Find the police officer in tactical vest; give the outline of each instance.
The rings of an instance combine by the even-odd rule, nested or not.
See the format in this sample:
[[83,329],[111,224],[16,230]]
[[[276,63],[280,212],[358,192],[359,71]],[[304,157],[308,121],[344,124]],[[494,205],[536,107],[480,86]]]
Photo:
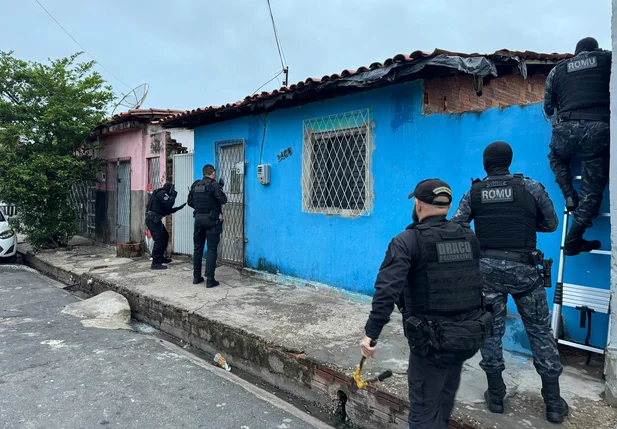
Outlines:
[[483,307],[482,280],[479,268],[480,244],[468,223],[447,221],[446,216],[452,203],[452,191],[448,184],[438,179],[429,179],[419,183],[409,198],[414,197],[413,223],[391,241],[376,280],[371,312],[365,328],[366,337],[361,344],[362,355],[374,358],[375,350],[372,340],[377,341],[384,326],[388,323],[395,304],[403,314],[404,331],[410,347],[408,378],[410,407],[408,421],[412,429],[446,429],[459,385],[463,363],[478,351],[491,329],[491,316]]
[[[486,178],[473,181],[471,189],[462,199],[452,219],[469,222],[474,221],[476,233],[482,249],[480,268],[483,278],[486,303],[493,308],[493,332],[483,345],[481,367],[487,375],[488,389],[484,395],[491,413],[504,413],[503,399],[506,393],[506,387],[502,378],[502,372],[505,368],[502,349],[502,338],[505,332],[508,293],[513,296],[530,342],[535,367],[542,379],[542,393],[545,402],[547,419],[552,422],[562,422],[568,411],[568,406],[560,396],[559,380],[562,370],[558,350],[549,326],[549,310],[544,286],[550,287],[550,263],[536,247],[536,232],[552,232],[557,229],[558,219],[552,203],[542,184],[518,174],[511,174],[509,170],[513,155],[511,147],[506,142],[493,142],[486,147],[483,154]],[[543,265],[545,277],[541,276],[538,265]]]
[[151,269],[158,270],[167,268],[167,266],[162,264],[171,262],[171,259],[165,258],[164,253],[168,245],[169,235],[162,222],[162,218],[178,211],[186,205],[185,203],[178,207],[173,207],[177,196],[175,189],[173,184],[168,182],[163,187],[158,189],[153,192],[148,203],[146,215],[146,227],[150,230],[154,243],[152,254],[152,260]]
[[215,287],[220,283],[215,280],[215,272],[217,257],[217,250],[222,230],[222,205],[227,204],[227,197],[222,189],[224,183],[222,179],[216,182],[216,169],[209,164],[203,167],[203,179],[195,182],[191,187],[188,198],[188,205],[194,209],[195,220],[194,231],[193,285],[204,281],[201,272],[204,246],[207,241],[206,267],[205,271],[207,288]]
[[[601,244],[598,240],[589,241],[582,239],[586,229],[592,226],[592,222],[598,215],[609,172],[609,85],[612,56],[611,52],[598,49],[598,42],[592,38],[585,38],[578,42],[574,57],[558,64],[549,74],[546,83],[544,109],[547,119],[553,119],[553,128],[549,155],[550,165],[566,200],[566,208],[573,213],[573,222],[565,242],[564,253],[570,256],[600,248]],[[571,161],[575,154],[579,155],[581,160],[582,180],[580,191],[580,199],[572,184]]]

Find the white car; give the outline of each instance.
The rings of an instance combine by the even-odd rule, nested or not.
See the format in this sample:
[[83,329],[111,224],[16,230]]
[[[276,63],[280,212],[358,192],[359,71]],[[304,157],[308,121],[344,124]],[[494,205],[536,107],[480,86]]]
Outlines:
[[7,260],[11,262],[14,262],[16,258],[17,248],[17,235],[9,225],[8,220],[3,214],[0,210],[0,260]]

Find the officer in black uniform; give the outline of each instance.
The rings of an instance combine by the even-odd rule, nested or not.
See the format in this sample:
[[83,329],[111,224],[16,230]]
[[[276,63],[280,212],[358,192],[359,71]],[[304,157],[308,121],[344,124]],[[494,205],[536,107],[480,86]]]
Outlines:
[[[546,117],[554,122],[549,155],[550,165],[566,200],[566,208],[573,213],[573,222],[565,242],[564,253],[570,256],[600,248],[601,244],[598,240],[589,241],[582,239],[586,229],[592,226],[592,222],[598,215],[609,172],[609,136],[610,99],[609,88],[612,52],[598,49],[598,42],[592,38],[585,38],[578,42],[574,57],[560,63],[549,73],[546,83],[544,109]],[[579,154],[581,159],[582,179],[580,190],[580,199],[572,184],[571,160],[575,154]]]
[[537,232],[554,232],[559,224],[552,201],[541,184],[520,174],[511,174],[509,170],[513,156],[512,148],[506,142],[498,141],[490,144],[484,149],[483,158],[484,168],[488,175],[485,179],[473,181],[471,189],[462,199],[452,219],[457,221],[474,222],[476,233],[482,249],[480,267],[483,278],[486,303],[493,308],[493,332],[484,342],[480,366],[486,373],[488,384],[485,399],[491,412],[503,414],[506,389],[502,376],[505,367],[502,348],[502,338],[506,330],[507,304],[508,294],[512,295],[529,339],[535,367],[542,379],[542,393],[545,402],[547,420],[560,424],[568,413],[568,406],[560,396],[559,378],[563,370],[558,350],[549,325],[549,310],[544,286],[551,287],[550,281],[541,275],[538,266],[542,265],[545,274],[550,272],[550,263],[536,247]]
[[173,207],[177,194],[172,183],[167,182],[163,187],[156,190],[152,194],[148,203],[146,215],[146,226],[151,232],[154,243],[152,254],[152,262],[151,269],[157,270],[168,268],[162,263],[168,263],[172,260],[165,257],[164,253],[168,245],[169,235],[165,227],[162,222],[162,218],[178,211],[186,205],[185,203],[178,207]]
[[459,385],[463,363],[478,351],[491,328],[491,315],[483,308],[482,280],[479,268],[480,244],[468,223],[447,221],[446,216],[452,203],[452,191],[448,184],[438,179],[429,179],[419,183],[409,198],[415,197],[413,216],[414,222],[391,241],[376,280],[371,312],[365,328],[366,337],[361,344],[362,355],[374,358],[375,348],[370,342],[378,339],[396,304],[403,314],[404,329],[410,348],[408,379],[410,407],[408,422],[412,429],[447,429]]
[[216,169],[209,164],[203,167],[203,179],[195,182],[191,187],[188,198],[188,205],[194,209],[195,224],[194,229],[194,254],[193,263],[194,267],[193,284],[204,282],[201,272],[204,247],[207,240],[207,250],[205,276],[207,281],[205,287],[210,288],[220,284],[215,279],[215,272],[217,257],[217,250],[222,230],[222,222],[220,218],[222,213],[222,205],[227,204],[227,197],[222,189],[224,183],[222,179],[216,182]]

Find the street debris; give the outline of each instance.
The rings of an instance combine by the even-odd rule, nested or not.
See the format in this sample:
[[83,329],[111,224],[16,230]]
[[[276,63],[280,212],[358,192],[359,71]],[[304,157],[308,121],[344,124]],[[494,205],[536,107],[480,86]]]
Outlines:
[[231,368],[222,355],[223,354],[218,353],[214,358],[215,363],[220,367],[226,370],[227,371],[231,371]]

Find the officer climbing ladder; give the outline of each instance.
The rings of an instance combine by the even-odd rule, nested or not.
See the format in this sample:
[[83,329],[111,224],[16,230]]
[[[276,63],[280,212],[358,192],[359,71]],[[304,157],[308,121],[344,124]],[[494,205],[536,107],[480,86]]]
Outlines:
[[[559,343],[589,352],[587,361],[589,365],[592,353],[604,354],[604,349],[590,344],[592,330],[593,314],[600,313],[609,314],[610,290],[568,283],[564,282],[564,277],[566,262],[566,256],[564,250],[565,243],[571,212],[566,209],[564,211],[558,273],[553,304],[552,326],[554,337]],[[564,306],[573,308],[580,311],[580,327],[587,330],[585,339],[583,343],[567,340],[561,337],[561,322],[562,310]],[[595,249],[588,252],[599,257],[610,256],[612,251]],[[609,217],[611,213],[600,213],[598,217]],[[575,176],[575,180],[581,180],[581,176]]]
[[[557,183],[562,191],[566,203],[563,218],[558,275],[555,292],[551,327],[554,337],[559,343],[587,351],[589,364],[592,353],[604,354],[603,345],[598,344],[597,336],[592,340],[592,327],[599,314],[609,314],[610,290],[587,285],[565,282],[566,258],[589,252],[588,258],[603,258],[612,252],[600,249],[601,241],[584,239],[583,235],[597,217],[608,217],[609,213],[599,213],[609,175],[610,137],[610,93],[609,88],[612,53],[599,48],[597,40],[589,37],[580,40],[576,46],[574,57],[559,63],[548,75],[545,88],[544,113],[553,126],[548,158]],[[564,307],[570,307],[580,312],[579,327],[587,331],[583,341],[574,341],[564,338],[577,335],[562,329],[562,312]],[[581,176],[572,177],[572,159],[576,156],[580,157]],[[585,261],[585,270],[578,270],[577,275],[593,269],[589,265],[599,259]],[[573,179],[581,183],[578,192],[574,188]],[[586,283],[585,279],[575,283]],[[609,241],[607,236],[603,242]]]

